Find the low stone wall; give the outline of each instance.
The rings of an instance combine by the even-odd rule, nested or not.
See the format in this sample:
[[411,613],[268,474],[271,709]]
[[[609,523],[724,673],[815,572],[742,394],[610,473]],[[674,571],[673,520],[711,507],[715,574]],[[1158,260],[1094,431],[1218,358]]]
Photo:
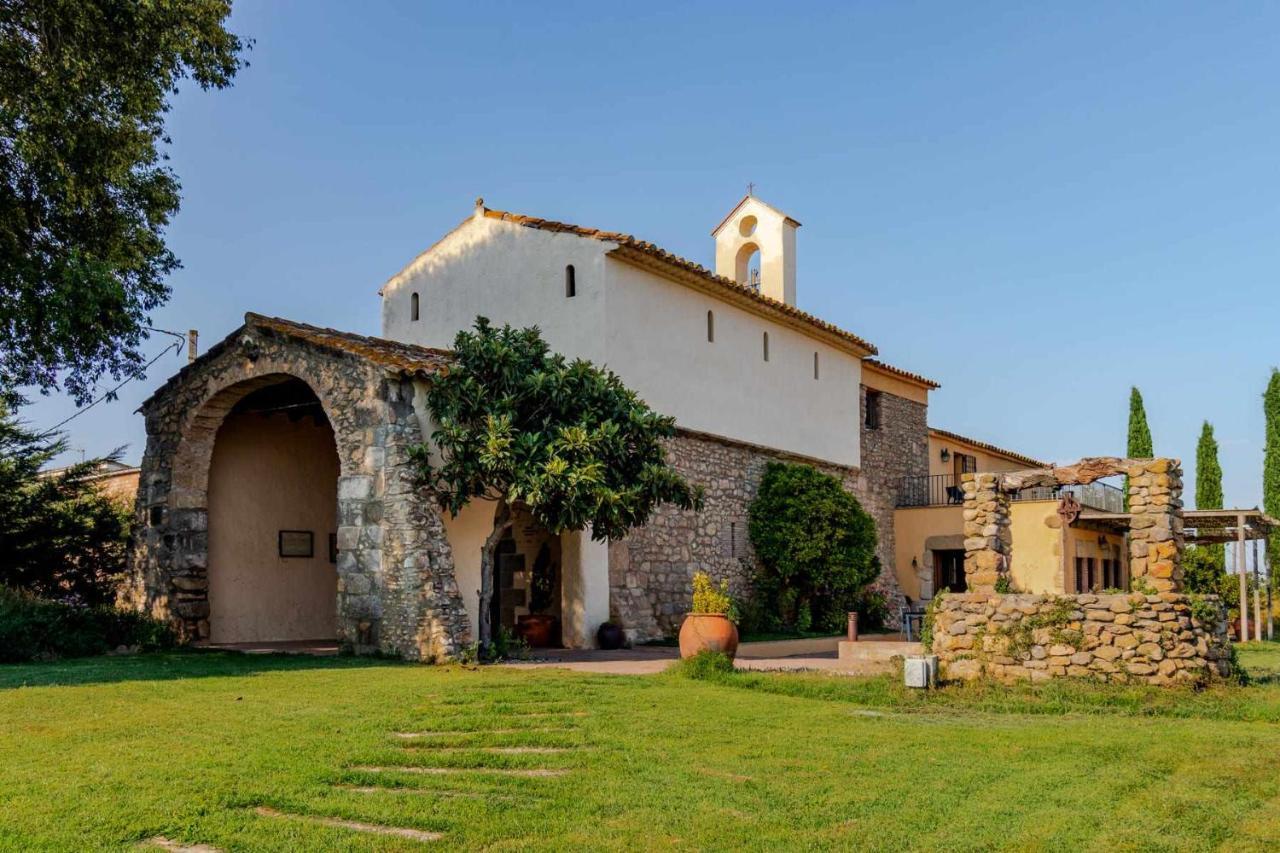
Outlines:
[[1159,685],[1181,682],[1199,682],[1230,675],[1230,649],[1224,611],[1216,597],[1196,599],[1180,594],[1047,595],[966,593],[945,595],[932,611],[933,652],[939,656],[944,678],[966,680],[984,677],[1005,681],[1075,677],[1114,682],[1142,682]]

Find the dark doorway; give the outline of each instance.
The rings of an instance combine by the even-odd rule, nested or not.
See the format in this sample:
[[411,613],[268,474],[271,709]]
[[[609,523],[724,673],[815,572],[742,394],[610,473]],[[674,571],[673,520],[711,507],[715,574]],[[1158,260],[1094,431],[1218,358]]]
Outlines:
[[947,590],[954,593],[960,593],[968,591],[964,568],[964,550],[934,550],[934,585],[935,595],[943,590]]
[[494,594],[490,602],[490,625],[495,637],[500,628],[506,628],[508,632],[514,635],[516,625],[517,609],[526,606],[526,590],[518,583],[523,580],[525,568],[525,555],[520,553],[514,536],[509,533],[498,544],[495,551],[494,570],[496,575],[493,585]]

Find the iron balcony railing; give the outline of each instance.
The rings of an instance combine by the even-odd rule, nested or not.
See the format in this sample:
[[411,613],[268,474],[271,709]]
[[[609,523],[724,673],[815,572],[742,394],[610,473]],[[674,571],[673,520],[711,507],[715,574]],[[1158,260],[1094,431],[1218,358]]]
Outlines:
[[[899,482],[897,505],[899,508],[956,505],[962,505],[964,501],[959,475],[951,474],[904,477]],[[1123,512],[1123,494],[1121,489],[1106,483],[1094,483],[1086,485],[1069,485],[1049,487],[1037,487],[1025,489],[1011,496],[1013,501],[1056,500],[1069,493],[1075,497],[1081,505],[1106,512]]]

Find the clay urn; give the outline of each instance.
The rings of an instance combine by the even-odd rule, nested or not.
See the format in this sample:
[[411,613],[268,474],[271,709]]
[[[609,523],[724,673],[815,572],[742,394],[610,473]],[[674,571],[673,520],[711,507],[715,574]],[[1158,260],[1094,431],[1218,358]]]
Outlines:
[[682,658],[688,658],[707,650],[721,652],[731,659],[735,657],[739,642],[739,637],[737,629],[733,622],[723,614],[700,613],[689,613],[684,619],[679,632],[679,650]]

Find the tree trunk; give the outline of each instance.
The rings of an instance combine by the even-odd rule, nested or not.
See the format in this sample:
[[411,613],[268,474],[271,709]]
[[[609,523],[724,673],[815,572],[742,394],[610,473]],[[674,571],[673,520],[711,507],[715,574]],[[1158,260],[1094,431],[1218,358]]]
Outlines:
[[501,500],[495,512],[494,527],[482,547],[481,574],[481,587],[479,591],[478,630],[478,641],[483,647],[492,641],[492,627],[490,617],[490,607],[494,593],[495,550],[506,531],[512,527],[513,519],[510,507],[505,500]]

